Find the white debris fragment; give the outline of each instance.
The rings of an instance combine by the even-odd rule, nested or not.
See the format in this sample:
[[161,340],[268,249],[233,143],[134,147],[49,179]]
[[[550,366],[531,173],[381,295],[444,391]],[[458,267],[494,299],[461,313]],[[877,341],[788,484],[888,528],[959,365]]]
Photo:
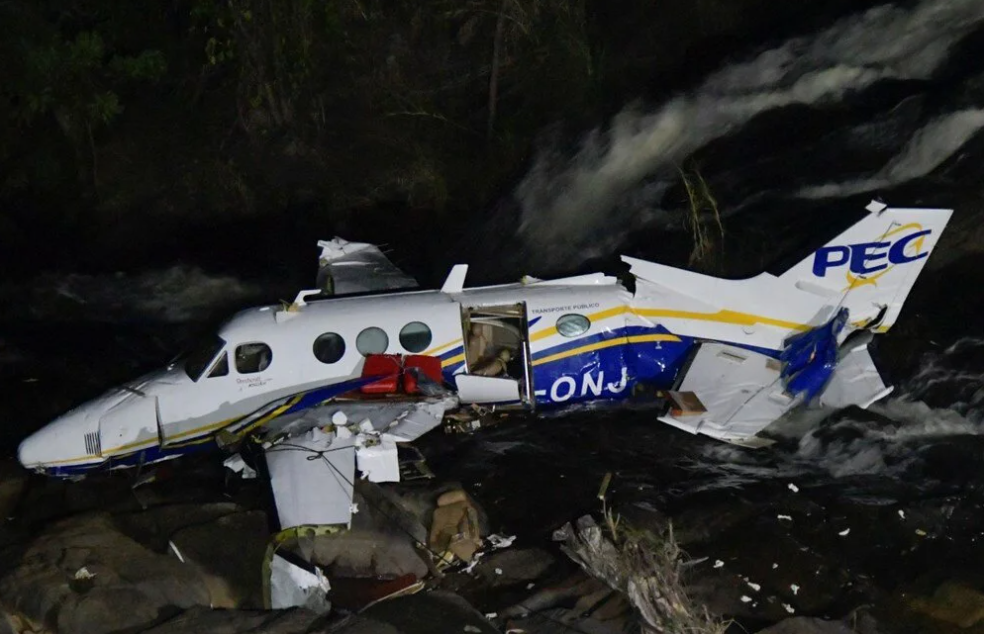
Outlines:
[[74,579],[79,580],[86,580],[94,578],[95,574],[88,571],[87,567],[83,566],[77,570],[74,575]]
[[503,574],[503,570],[500,568],[495,568],[494,572],[495,572],[496,575],[501,575]]
[[714,570],[722,567],[726,564],[721,560],[716,560],[713,566]]
[[473,572],[478,563],[484,554],[480,551],[475,553],[471,561],[462,571],[468,574],[473,574]]
[[256,478],[256,471],[246,464],[241,455],[237,453],[223,461],[223,466],[235,473],[240,474],[243,479],[252,479]]
[[785,603],[782,604],[783,608],[787,611],[787,613],[791,614],[795,613],[795,609],[789,604]]
[[772,567],[773,570],[778,569],[779,566],[778,563],[774,563],[773,562]]
[[789,483],[788,486],[789,490],[795,493],[799,493],[799,488],[793,483]]
[[900,519],[905,520],[905,514],[904,510],[900,509],[899,508],[898,513]]
[[489,620],[492,620],[498,617],[498,614],[495,612],[485,613],[485,618]]
[[915,529],[915,534],[922,537],[927,536],[927,532],[925,530],[921,529]]
[[798,590],[799,592],[800,588],[797,584],[791,584],[790,587],[791,591],[793,592],[794,596],[798,595]]
[[354,502],[350,505],[350,513],[355,514],[359,512],[358,504]]
[[752,598],[747,596],[748,595],[741,595],[740,600],[744,603],[748,603],[752,601]]
[[776,516],[778,520],[791,521],[794,519],[789,515],[780,514]]
[[848,535],[849,534],[851,529],[849,528],[839,532],[838,535],[843,537]]
[[173,542],[169,540],[168,544],[170,549],[179,560],[181,563],[185,563],[185,559],[177,547]]
[[476,633],[480,634],[481,633],[481,629],[475,626],[469,624],[464,626],[463,631],[466,632],[472,633]]
[[504,536],[496,534],[492,534],[487,537],[493,550],[495,550],[510,547],[516,539],[516,535],[508,536]]
[[756,583],[751,582],[746,580],[746,584],[752,589],[757,592],[761,590],[761,585]]
[[526,589],[529,590],[535,587],[535,583],[531,582],[527,584]]

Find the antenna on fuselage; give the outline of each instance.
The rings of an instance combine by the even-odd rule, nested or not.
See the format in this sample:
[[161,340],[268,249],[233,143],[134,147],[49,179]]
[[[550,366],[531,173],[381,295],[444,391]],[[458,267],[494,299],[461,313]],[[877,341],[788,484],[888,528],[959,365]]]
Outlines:
[[468,264],[456,264],[451,270],[441,289],[441,293],[450,294],[459,293],[463,291],[464,284],[468,269]]

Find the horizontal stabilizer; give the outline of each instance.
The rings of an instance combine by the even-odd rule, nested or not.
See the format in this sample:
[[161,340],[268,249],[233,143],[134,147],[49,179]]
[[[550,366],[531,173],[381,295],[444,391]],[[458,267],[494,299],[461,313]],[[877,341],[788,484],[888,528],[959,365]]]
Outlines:
[[705,411],[697,407],[672,411],[658,420],[695,434],[700,433],[717,439],[741,445],[757,446],[768,443],[754,436],[785,413],[800,401],[785,393],[780,374],[780,363],[771,357],[745,349],[718,343],[702,343],[678,388],[678,392],[692,393]]

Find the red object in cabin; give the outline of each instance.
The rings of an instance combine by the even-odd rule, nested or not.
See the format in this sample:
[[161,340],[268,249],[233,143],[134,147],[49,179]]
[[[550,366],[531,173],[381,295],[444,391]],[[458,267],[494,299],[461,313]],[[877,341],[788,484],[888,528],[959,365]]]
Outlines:
[[398,392],[400,388],[400,380],[402,373],[402,359],[401,355],[371,354],[366,357],[361,377],[381,376],[380,380],[361,386],[360,391],[367,394],[390,394]]
[[408,394],[414,394],[418,392],[418,379],[417,372],[432,380],[439,385],[443,383],[441,360],[437,356],[421,355],[411,355],[405,358],[404,366],[405,370],[404,379],[404,386]]

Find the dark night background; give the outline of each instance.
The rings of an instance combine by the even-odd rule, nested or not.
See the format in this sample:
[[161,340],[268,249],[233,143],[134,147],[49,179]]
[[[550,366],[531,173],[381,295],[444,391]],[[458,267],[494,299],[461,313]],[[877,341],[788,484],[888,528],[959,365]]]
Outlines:
[[[979,541],[984,520],[984,322],[981,318],[984,276],[984,2],[972,0],[766,2],[761,0],[187,0],[0,0],[0,448],[11,459],[21,438],[75,404],[159,364],[238,307],[289,299],[315,281],[317,240],[338,236],[386,245],[394,262],[427,286],[438,286],[453,263],[468,262],[469,284],[617,268],[620,252],[730,278],[783,268],[842,230],[875,196],[894,206],[951,207],[956,211],[892,332],[880,339],[875,354],[897,391],[869,412],[847,411],[823,422],[801,421],[772,452],[747,452],[657,426],[646,413],[582,412],[562,420],[520,422],[465,439],[428,439],[421,447],[440,476],[485,485],[478,496],[499,528],[542,542],[558,524],[594,507],[597,481],[614,471],[613,498],[641,521],[657,510],[694,535],[690,554],[729,561],[724,572],[700,571],[711,585],[742,565],[778,599],[760,608],[739,602],[744,586],[711,592],[711,608],[735,617],[749,631],[785,617],[784,601],[804,614],[838,619],[867,604],[888,632],[956,631],[909,612],[912,596],[928,596],[945,581],[984,589]],[[0,608],[4,579],[33,535],[52,520],[83,512],[132,513],[133,499],[117,477],[107,498],[92,481],[75,486],[32,479],[17,521],[1,526]],[[210,489],[191,483],[177,494],[198,505]],[[816,594],[789,595],[789,583],[816,578]]]

